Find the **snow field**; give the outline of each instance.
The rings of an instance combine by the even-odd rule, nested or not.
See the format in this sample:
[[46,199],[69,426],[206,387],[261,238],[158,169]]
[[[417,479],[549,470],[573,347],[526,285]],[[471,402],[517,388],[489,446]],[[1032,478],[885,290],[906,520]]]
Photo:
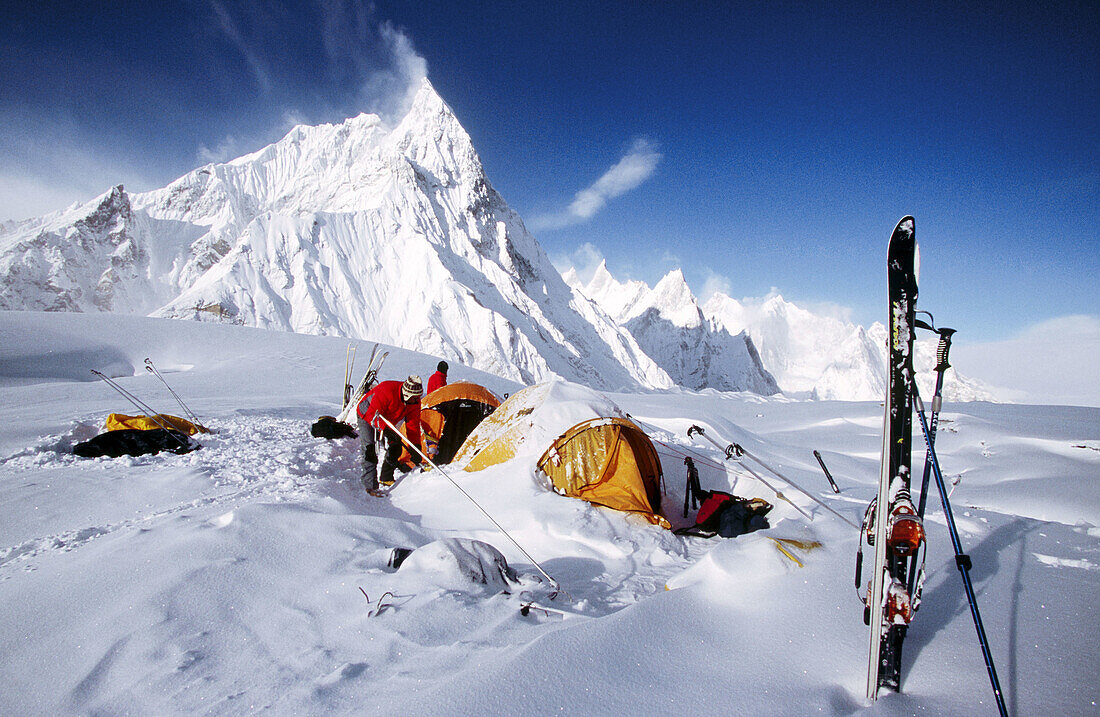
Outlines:
[[[367,498],[357,480],[356,442],[314,440],[307,430],[318,415],[336,413],[347,341],[221,326],[113,316],[0,313],[0,610],[0,669],[7,679],[0,710],[9,714],[109,713],[178,714],[309,713],[514,714],[618,714],[672,709],[755,714],[987,714],[995,710],[937,497],[930,506],[928,572],[923,603],[906,640],[902,694],[885,696],[872,708],[862,701],[867,635],[852,581],[857,532],[787,485],[781,490],[815,518],[809,523],[700,439],[688,440],[686,427],[699,423],[722,444],[734,440],[857,523],[877,484],[881,407],[876,403],[804,402],[716,392],[607,395],[654,437],[666,471],[665,516],[683,524],[684,451],[697,455],[702,487],[730,489],[772,501],[771,529],[730,540],[683,539],[637,519],[547,492],[532,473],[543,448],[532,443],[511,462],[476,473],[449,471],[569,593],[551,601],[534,565],[440,474],[409,474],[386,499]],[[1097,689],[1081,675],[1094,675],[1100,524],[1096,483],[1100,410],[948,403],[938,442],[945,477],[963,476],[951,499],[1011,714],[1094,714]],[[121,384],[162,411],[176,412],[165,389],[140,367],[150,355],[175,389],[215,432],[192,454],[85,460],[70,455],[71,445],[95,432],[108,412],[131,410],[106,385],[88,380],[87,368],[112,365]],[[480,539],[502,553],[520,578],[508,596],[463,576],[472,563],[443,549],[445,539]],[[429,372],[435,357],[393,349],[382,378]],[[452,380],[475,380],[502,394],[519,387],[452,363]],[[779,551],[773,537],[821,542],[821,548],[789,548],[802,567]],[[811,453],[819,448],[843,492],[833,496]],[[520,610],[522,591],[567,614]],[[394,547],[417,548],[399,571],[386,566]]]

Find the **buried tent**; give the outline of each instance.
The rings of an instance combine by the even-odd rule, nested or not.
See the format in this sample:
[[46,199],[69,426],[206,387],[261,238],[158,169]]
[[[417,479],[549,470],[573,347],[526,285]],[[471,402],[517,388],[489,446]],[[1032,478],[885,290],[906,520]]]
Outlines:
[[[495,410],[501,403],[495,394],[480,385],[469,382],[455,382],[435,390],[422,399],[420,419],[421,423],[422,449],[437,465],[450,463],[465,440],[481,421]],[[411,458],[406,447],[399,461],[411,468]],[[400,432],[405,433],[405,428],[402,424]]]
[[649,522],[669,528],[671,524],[660,515],[662,470],[657,454],[647,435],[607,398],[585,387],[560,381],[554,381],[523,389],[515,394],[475,428],[454,458],[454,462],[468,472],[475,472],[525,455],[536,460],[537,470],[558,493],[618,510],[642,514]]

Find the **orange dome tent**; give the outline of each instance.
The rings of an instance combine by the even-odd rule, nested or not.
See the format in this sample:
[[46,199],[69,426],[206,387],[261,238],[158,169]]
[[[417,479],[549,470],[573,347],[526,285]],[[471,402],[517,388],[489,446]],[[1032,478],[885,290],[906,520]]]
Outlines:
[[[437,464],[449,464],[467,437],[485,417],[491,414],[502,403],[491,391],[477,384],[459,381],[442,387],[424,397],[421,402],[421,449]],[[411,467],[411,457],[406,447],[399,461],[407,467]],[[403,424],[400,429],[405,432]]]

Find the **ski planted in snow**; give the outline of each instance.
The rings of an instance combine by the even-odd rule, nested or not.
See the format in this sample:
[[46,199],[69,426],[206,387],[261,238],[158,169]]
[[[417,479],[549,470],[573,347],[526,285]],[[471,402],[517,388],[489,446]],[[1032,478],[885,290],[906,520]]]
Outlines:
[[880,688],[899,690],[902,644],[910,621],[920,596],[909,594],[910,559],[924,546],[924,527],[910,498],[912,417],[914,393],[913,348],[917,291],[917,250],[914,218],[908,215],[899,222],[890,239],[888,254],[889,332],[888,353],[888,384],[885,408],[882,461],[878,493],[868,511],[861,537],[860,557],[863,537],[874,548],[875,560],[866,602],[865,621],[870,627],[867,698],[874,701]]
[[378,373],[390,351],[386,351],[379,355],[377,354],[378,344],[375,344],[371,352],[366,373],[350,400],[346,402],[337,420],[344,423],[355,424],[355,419],[352,417],[360,401],[375,385]]

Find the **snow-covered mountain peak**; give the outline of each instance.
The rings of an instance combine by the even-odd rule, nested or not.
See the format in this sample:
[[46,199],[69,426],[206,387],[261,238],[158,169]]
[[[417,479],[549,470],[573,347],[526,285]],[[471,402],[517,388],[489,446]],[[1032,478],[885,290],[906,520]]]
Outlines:
[[419,169],[425,170],[433,175],[432,179],[446,186],[464,181],[475,182],[483,175],[482,165],[469,136],[449,106],[438,94],[428,80],[424,77],[416,94],[409,111],[391,134],[398,152],[417,165]]
[[613,290],[619,287],[619,284],[607,269],[606,260],[601,260],[586,288],[596,294],[603,294],[609,290]]
[[681,270],[675,269],[664,276],[653,289],[653,306],[659,311],[661,316],[675,325],[686,328],[694,328],[702,324],[703,316]]

